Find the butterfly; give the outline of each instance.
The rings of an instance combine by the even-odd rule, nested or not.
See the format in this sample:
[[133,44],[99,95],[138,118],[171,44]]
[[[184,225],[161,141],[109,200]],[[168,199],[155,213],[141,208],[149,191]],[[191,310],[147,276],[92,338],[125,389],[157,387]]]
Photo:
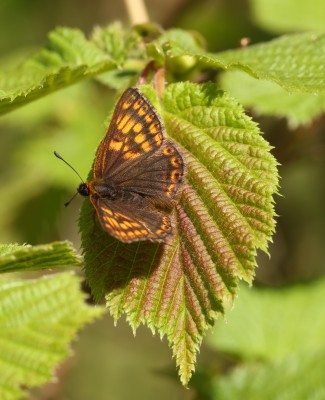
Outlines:
[[79,194],[90,197],[91,202],[95,209],[102,228],[118,240],[127,243],[143,240],[148,240],[154,242],[164,242],[172,233],[172,227],[170,213],[173,207],[175,198],[184,180],[185,164],[181,154],[172,141],[166,138],[164,126],[157,112],[150,102],[136,87],[127,88],[117,103],[108,129],[99,147],[94,164],[93,172],[94,178],[89,182],[80,184],[77,190]]

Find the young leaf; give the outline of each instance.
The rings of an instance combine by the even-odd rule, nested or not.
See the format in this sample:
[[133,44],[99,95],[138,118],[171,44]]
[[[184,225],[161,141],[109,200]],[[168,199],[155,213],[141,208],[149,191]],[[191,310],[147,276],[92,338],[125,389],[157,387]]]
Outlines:
[[84,296],[79,289],[80,283],[79,279],[71,273],[63,273],[35,280],[0,280],[0,398],[4,400],[15,400],[26,396],[26,388],[41,385],[53,379],[53,370],[69,353],[69,345],[76,333],[82,326],[103,314],[104,309],[99,307],[95,308],[87,306],[84,302]]
[[146,57],[145,50],[136,31],[132,29],[128,30],[124,29],[120,23],[113,23],[104,29],[100,28],[95,28],[93,33],[91,39],[97,46],[111,56],[112,59],[118,64],[118,68],[101,74],[96,77],[96,79],[110,87],[118,89],[127,86],[131,78],[138,76],[141,71],[144,67],[146,62]]
[[25,245],[21,246],[15,245],[0,245],[0,273],[23,271],[35,271],[45,269],[62,268],[62,266],[75,266],[80,265],[80,260],[73,247],[69,242],[54,242],[49,244],[34,246]]
[[106,71],[115,69],[124,61],[124,57],[132,47],[135,42],[134,35],[132,38],[124,36],[113,26],[106,31],[96,30],[92,40],[87,40],[80,30],[64,28],[58,28],[49,34],[47,47],[43,49],[30,58],[24,61],[21,66],[11,71],[3,72],[0,75],[0,114],[5,113],[52,92]]
[[[100,228],[95,212],[88,199],[83,202],[80,218],[80,226],[84,251],[86,276],[96,298],[106,294],[107,305],[116,321],[124,312],[134,331],[142,323],[147,324],[153,331],[158,330],[161,336],[166,335],[172,348],[183,384],[187,384],[194,368],[196,354],[206,330],[223,311],[225,303],[233,298],[240,278],[250,283],[254,275],[256,249],[261,247],[265,252],[274,229],[273,196],[278,186],[276,162],[270,152],[271,147],[263,138],[255,123],[243,113],[242,107],[232,98],[216,88],[214,84],[195,85],[188,82],[169,85],[163,95],[161,109],[168,135],[175,140],[184,155],[187,166],[187,179],[172,217],[175,234],[163,245],[144,242],[125,244],[114,239]],[[147,96],[156,106],[156,99],[150,95],[151,91],[144,87]]]
[[185,48],[175,42],[170,42],[166,44],[167,54],[171,57],[178,57],[185,54],[195,56],[202,66],[217,69],[240,69],[258,79],[271,80],[290,92],[296,92],[320,94],[325,92],[325,74],[323,73],[325,60],[325,33],[304,33],[284,36],[269,42],[253,45],[243,48],[214,54],[201,52],[196,53]]
[[223,89],[231,93],[246,107],[251,107],[257,114],[281,117],[287,118],[289,125],[294,128],[300,125],[307,124],[311,122],[320,115],[325,112],[325,94],[317,95],[310,93],[288,93],[272,81],[258,80],[240,71],[230,71],[221,75],[220,85]]

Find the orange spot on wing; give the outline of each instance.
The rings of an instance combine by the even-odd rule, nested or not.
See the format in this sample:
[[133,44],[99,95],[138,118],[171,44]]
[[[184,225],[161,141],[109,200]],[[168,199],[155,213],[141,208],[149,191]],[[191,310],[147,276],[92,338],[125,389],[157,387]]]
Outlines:
[[153,118],[154,117],[150,114],[149,114],[145,116],[145,121],[148,125],[149,124],[152,122]]
[[116,219],[112,218],[108,218],[108,222],[113,226],[118,228],[119,226],[118,221],[117,223]]
[[137,123],[133,128],[134,132],[138,133],[139,132],[142,130],[143,130],[143,125],[141,123]]
[[174,184],[170,184],[167,188],[166,193],[168,197],[171,197],[175,191],[175,189],[176,185]]
[[139,116],[143,116],[147,114],[148,112],[148,108],[146,104],[144,104],[140,109],[139,107],[138,114]]
[[123,154],[123,158],[127,160],[127,159],[136,158],[140,157],[141,155],[142,154],[137,152],[131,151],[127,151],[127,152]]
[[130,101],[124,101],[122,105],[122,109],[125,110],[129,108],[130,108],[130,107],[132,104],[133,96],[132,98],[131,96]]
[[144,142],[141,146],[141,147],[143,150],[143,151],[147,152],[152,150],[152,147],[149,142]]
[[175,167],[179,167],[182,163],[182,161],[180,157],[175,156],[171,158],[170,161],[172,165],[173,166]]
[[136,222],[131,222],[133,221],[130,222],[131,226],[137,228],[142,226],[138,223]]
[[121,120],[119,124],[117,126],[118,129],[121,130],[122,130],[122,129],[128,121],[130,118],[130,117],[127,113]]
[[146,135],[141,133],[139,134],[136,136],[135,135],[134,141],[139,144],[140,143],[144,142],[146,139]]
[[167,156],[169,156],[173,154],[174,154],[175,150],[175,148],[171,146],[166,146],[163,151],[163,154]]
[[171,179],[173,182],[177,182],[181,179],[181,175],[179,171],[177,170],[173,170],[175,171],[172,171],[171,175]]
[[133,104],[133,108],[134,110],[138,110],[141,106],[142,105],[142,101],[140,100],[139,100]]
[[109,209],[105,207],[101,207],[102,212],[103,211],[109,215],[113,215],[113,212]]
[[131,128],[134,126],[135,122],[133,119],[130,119],[122,129],[123,134],[128,134],[126,133],[130,132]]
[[154,140],[157,146],[160,146],[162,143],[163,138],[161,134],[159,133],[154,136]]
[[122,148],[123,144],[123,142],[121,141],[116,141],[112,140],[109,144],[109,150],[114,151],[118,151]]
[[159,130],[156,123],[151,123],[149,127],[149,132],[152,134],[157,134],[155,133],[159,132]]

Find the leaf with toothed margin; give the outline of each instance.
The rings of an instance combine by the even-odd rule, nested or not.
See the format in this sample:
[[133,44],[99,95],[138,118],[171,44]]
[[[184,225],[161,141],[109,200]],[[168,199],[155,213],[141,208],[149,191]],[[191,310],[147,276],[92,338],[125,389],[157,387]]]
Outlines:
[[66,241],[64,242],[54,242],[47,244],[35,246],[11,244],[0,244],[0,273],[9,273],[21,271],[35,271],[45,269],[61,268],[64,266],[79,266],[81,261],[71,244]]
[[202,68],[229,70],[241,70],[255,78],[274,82],[290,93],[297,92],[303,93],[324,94],[325,90],[324,66],[325,56],[325,32],[315,33],[308,32],[282,36],[266,43],[260,43],[241,48],[215,53],[209,53],[201,51],[195,51],[174,41],[166,42],[165,47],[166,53],[170,59],[181,57],[187,55],[195,58]]
[[[118,24],[113,24],[105,28],[96,28],[91,38],[87,39],[82,32],[76,29],[58,28],[49,33],[47,46],[25,60],[17,67],[8,71],[0,71],[0,115],[11,111],[32,101],[81,81],[95,76],[109,86],[118,87],[135,74],[134,70],[121,70],[121,66],[135,51],[137,56],[141,57],[141,50],[137,51],[139,47],[139,37],[133,30],[125,30]],[[126,77],[120,76],[123,72]]]
[[194,370],[196,355],[205,332],[224,311],[224,305],[233,299],[240,279],[251,282],[254,276],[256,249],[265,251],[274,229],[273,195],[277,192],[278,185],[277,164],[270,152],[271,147],[263,138],[256,124],[244,114],[242,106],[212,83],[200,85],[185,82],[168,85],[159,104],[152,88],[145,86],[140,88],[161,113],[169,137],[174,140],[183,154],[187,167],[186,179],[172,215],[174,234],[163,244],[143,242],[128,244],[121,243],[110,236],[100,228],[95,212],[88,199],[84,201],[80,217],[80,225],[85,261],[85,274],[97,300],[105,295],[108,308],[116,321],[124,312],[134,331],[142,323],[146,324],[154,331],[158,330],[161,336],[166,335],[175,357],[182,383],[187,384]]
[[91,307],[85,303],[85,296],[80,290],[80,279],[70,272],[66,272],[32,280],[12,279],[0,279],[0,400],[16,400],[25,398],[28,394],[26,389],[43,385],[54,379],[53,370],[71,353],[70,344],[80,329],[88,323],[103,315],[106,310],[102,307]]

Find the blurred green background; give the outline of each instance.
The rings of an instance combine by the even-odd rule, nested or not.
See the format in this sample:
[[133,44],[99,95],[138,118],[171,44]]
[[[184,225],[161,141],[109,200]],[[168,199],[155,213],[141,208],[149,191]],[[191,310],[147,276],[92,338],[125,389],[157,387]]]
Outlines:
[[[285,120],[255,115],[251,110],[247,110],[259,124],[267,140],[275,147],[274,154],[280,163],[281,197],[276,198],[278,218],[277,232],[270,247],[271,258],[259,253],[256,285],[260,289],[240,292],[234,311],[230,310],[226,317],[228,324],[219,321],[202,348],[198,361],[198,370],[188,390],[181,387],[166,340],[161,341],[143,326],[134,338],[130,328],[123,320],[115,327],[111,318],[107,317],[84,330],[74,345],[75,355],[57,369],[58,382],[33,391],[32,399],[74,400],[101,399],[188,399],[236,399],[281,398],[274,395],[259,397],[257,387],[250,392],[242,383],[250,379],[246,368],[241,376],[237,367],[248,365],[247,354],[253,354],[255,359],[272,361],[265,349],[271,350],[274,342],[268,343],[266,337],[274,330],[287,350],[276,361],[285,363],[297,354],[311,354],[310,346],[302,346],[301,342],[313,343],[315,349],[325,349],[325,328],[319,323],[325,295],[322,278],[325,272],[325,191],[324,178],[325,156],[325,116],[320,116],[309,124],[291,129]],[[72,195],[79,183],[78,178],[53,156],[53,149],[57,151],[73,165],[83,177],[87,176],[98,144],[105,131],[105,121],[114,100],[114,92],[97,82],[89,81],[58,92],[0,118],[0,169],[1,191],[0,214],[0,242],[13,242],[35,244],[68,239],[72,241],[76,248],[80,247],[77,220],[82,199],[78,198],[65,210],[63,205]],[[199,31],[205,38],[210,52],[238,47],[241,38],[248,37],[253,44],[287,33],[321,28],[325,17],[324,2],[319,0],[302,1],[299,15],[292,1],[252,0],[164,0],[148,0],[146,4],[151,19],[166,28],[175,27]],[[0,53],[2,69],[15,65],[26,56],[45,44],[47,32],[58,26],[76,27],[89,34],[95,25],[105,25],[116,20],[129,23],[124,3],[111,0],[59,0],[55,2],[36,0],[3,0],[0,5]],[[325,390],[317,380],[311,382],[309,378],[308,394],[317,389],[318,399],[325,399]],[[262,296],[270,298],[259,313],[255,308]],[[241,335],[249,339],[240,347],[236,338],[236,325]],[[292,319],[278,320],[283,304]],[[254,364],[255,374],[263,382],[264,368]],[[287,345],[296,334],[302,338],[293,348]],[[288,399],[306,398],[298,391],[288,395]],[[310,299],[316,290],[321,294],[307,304],[303,299]],[[309,336],[314,324],[320,337]],[[296,365],[310,365],[299,358]],[[256,317],[243,321],[245,313]],[[261,350],[256,353],[253,348],[258,342]],[[304,321],[306,314],[313,315],[313,319]],[[317,359],[312,357],[311,365],[317,366]],[[250,306],[250,296],[257,296]],[[307,372],[298,369],[303,377]],[[296,296],[297,300],[284,300]]]

